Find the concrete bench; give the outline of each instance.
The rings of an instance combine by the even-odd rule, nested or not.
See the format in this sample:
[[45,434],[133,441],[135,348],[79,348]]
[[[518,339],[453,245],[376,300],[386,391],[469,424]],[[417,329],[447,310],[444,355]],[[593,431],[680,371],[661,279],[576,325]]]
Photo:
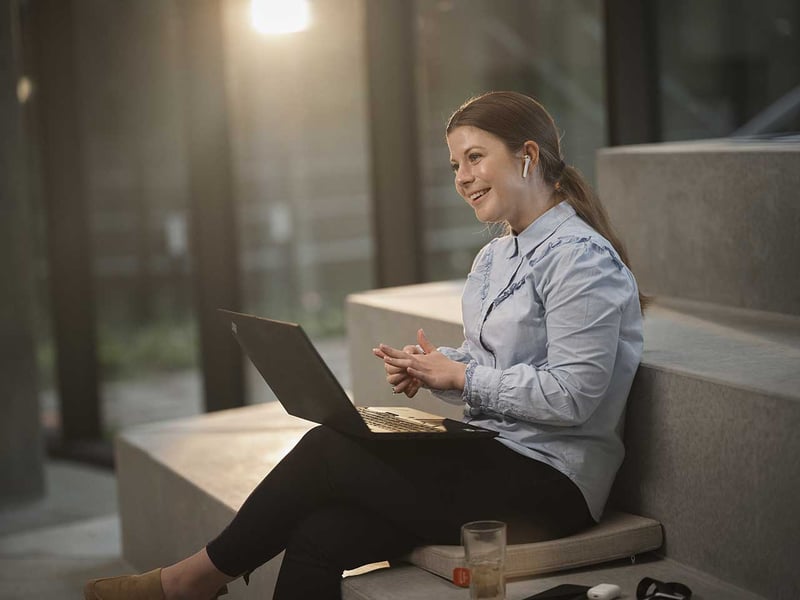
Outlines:
[[[266,404],[132,428],[116,439],[120,507],[124,557],[138,569],[144,570],[172,562],[199,549],[231,519],[251,490],[313,425],[286,414],[278,403]],[[692,587],[699,598],[728,598],[734,600],[753,600],[757,597],[697,573],[678,564],[646,554],[632,565],[630,557],[661,545],[661,528],[654,520],[612,512],[607,521],[588,532],[562,540],[512,547],[509,551],[509,573],[513,575],[573,567],[567,574],[549,574],[513,580],[508,585],[508,599],[519,599],[562,582],[584,583],[617,582],[631,592],[640,578],[646,576],[683,581]],[[346,578],[343,584],[343,597],[348,600],[466,598],[467,591],[417,566],[403,565]],[[231,599],[270,598],[282,557],[277,557],[253,573],[249,587],[238,581],[231,586]],[[427,554],[427,568],[446,574],[458,557],[458,547],[431,547],[417,551],[416,562],[423,563],[419,554]],[[575,569],[579,564],[600,562],[620,556],[626,558],[600,567]],[[438,555],[439,565],[430,561]]]
[[[800,435],[800,318],[676,299],[660,298],[645,317],[645,353],[629,397],[625,433],[626,457],[612,491],[608,508],[651,517],[665,525],[665,543],[658,553],[678,564],[769,598],[792,600],[800,597],[800,578],[795,561],[800,552],[800,522],[795,511],[800,475]],[[396,403],[380,371],[371,362],[370,349],[378,341],[400,346],[414,339],[417,328],[423,327],[431,340],[438,345],[458,345],[463,338],[460,301],[462,280],[383,289],[351,295],[347,300],[353,393],[357,404],[388,405]],[[460,418],[461,408],[440,401],[423,391],[410,401],[414,407]],[[672,569],[675,579],[684,581],[680,569]]]

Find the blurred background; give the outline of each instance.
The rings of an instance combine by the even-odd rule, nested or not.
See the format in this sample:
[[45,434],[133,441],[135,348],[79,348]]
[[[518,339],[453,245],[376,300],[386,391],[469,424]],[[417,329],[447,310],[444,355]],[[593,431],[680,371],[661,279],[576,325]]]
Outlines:
[[448,115],[468,97],[490,90],[510,89],[536,96],[552,113],[562,132],[566,158],[593,181],[595,150],[610,145],[737,136],[781,137],[800,130],[800,7],[795,0],[623,0],[284,0],[7,0],[0,10],[1,219],[3,232],[0,328],[2,446],[0,503],[40,494],[42,453],[111,466],[111,438],[123,426],[270,400],[267,388],[247,368],[215,308],[224,307],[302,323],[346,386],[348,379],[343,310],[346,294],[371,288],[465,277],[475,252],[496,233],[477,222],[454,191],[443,132]]

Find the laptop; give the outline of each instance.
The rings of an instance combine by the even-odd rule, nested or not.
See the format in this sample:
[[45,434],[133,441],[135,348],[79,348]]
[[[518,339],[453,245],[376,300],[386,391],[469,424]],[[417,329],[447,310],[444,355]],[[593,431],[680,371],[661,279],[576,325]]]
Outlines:
[[288,413],[306,420],[327,426],[346,434],[379,439],[411,438],[416,439],[474,439],[495,437],[498,433],[472,425],[407,407],[355,407],[300,325],[219,309],[230,321],[233,335]]

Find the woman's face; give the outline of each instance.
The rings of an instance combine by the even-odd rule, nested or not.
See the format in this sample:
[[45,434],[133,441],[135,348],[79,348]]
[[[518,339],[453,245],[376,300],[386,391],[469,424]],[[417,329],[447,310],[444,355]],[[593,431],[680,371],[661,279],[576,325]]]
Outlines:
[[527,199],[530,192],[530,183],[533,173],[533,165],[538,157],[534,155],[527,179],[522,177],[524,154],[516,155],[510,151],[501,139],[490,133],[472,126],[461,126],[452,130],[447,136],[451,165],[455,174],[455,186],[457,191],[474,210],[479,221],[486,223],[508,222],[517,234],[529,224],[530,203]]

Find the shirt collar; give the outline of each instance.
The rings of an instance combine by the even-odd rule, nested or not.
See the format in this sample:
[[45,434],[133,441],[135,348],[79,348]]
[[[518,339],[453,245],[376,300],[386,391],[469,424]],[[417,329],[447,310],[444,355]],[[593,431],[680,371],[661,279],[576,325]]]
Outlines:
[[511,259],[517,257],[520,253],[524,256],[531,252],[551,235],[568,219],[576,214],[574,208],[566,201],[562,201],[544,213],[519,234],[510,236],[506,258]]

